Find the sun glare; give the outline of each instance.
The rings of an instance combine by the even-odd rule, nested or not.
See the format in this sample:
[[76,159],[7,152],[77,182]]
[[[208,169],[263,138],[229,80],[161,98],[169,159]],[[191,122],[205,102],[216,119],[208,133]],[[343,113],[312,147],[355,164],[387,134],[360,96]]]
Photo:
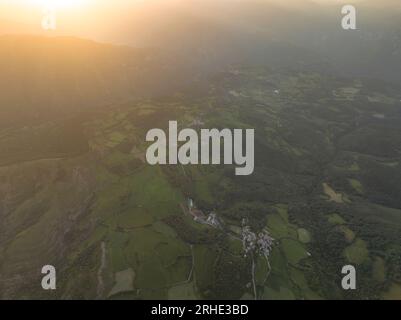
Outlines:
[[83,5],[88,1],[86,0],[30,0],[31,3],[35,5],[39,6],[43,8],[64,9],[65,8],[75,8],[79,7]]
[[27,4],[40,8],[43,12],[43,15],[41,23],[42,28],[49,31],[57,29],[57,15],[68,9],[73,10],[81,10],[83,6],[87,4],[91,0],[25,0]]

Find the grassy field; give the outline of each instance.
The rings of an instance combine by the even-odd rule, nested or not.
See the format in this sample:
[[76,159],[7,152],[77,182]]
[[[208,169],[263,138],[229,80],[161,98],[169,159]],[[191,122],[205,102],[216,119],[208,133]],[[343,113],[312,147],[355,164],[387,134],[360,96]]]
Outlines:
[[[400,299],[400,248],[401,224],[400,161],[397,149],[399,126],[395,116],[398,110],[389,92],[371,95],[370,103],[365,94],[373,90],[350,81],[333,79],[314,73],[279,72],[271,70],[245,68],[233,73],[224,73],[197,93],[178,93],[172,97],[132,102],[100,110],[77,121],[46,122],[42,125],[0,132],[0,192],[1,218],[0,279],[18,279],[17,274],[27,274],[26,278],[4,293],[4,298],[13,296],[47,298],[46,293],[34,291],[35,276],[26,271],[52,262],[60,264],[60,290],[52,298],[169,299],[253,299],[252,256],[245,256],[241,239],[241,225],[244,220],[256,233],[266,229],[275,240],[269,260],[255,254],[255,279],[257,298],[265,299],[386,298]],[[206,127],[255,128],[255,174],[245,177],[235,176],[232,166],[149,166],[144,159],[147,146],[144,140],[148,128],[166,128],[170,119],[177,119],[183,127],[200,118]],[[357,266],[361,289],[351,296],[339,287],[340,270],[346,262]],[[221,229],[195,222],[186,209],[188,197],[206,214],[215,211],[222,223]],[[373,115],[384,114],[384,118]]]
[[357,264],[361,264],[368,259],[369,255],[369,252],[366,245],[366,242],[358,238],[357,238],[353,244],[347,247],[344,251],[344,255],[349,262]]

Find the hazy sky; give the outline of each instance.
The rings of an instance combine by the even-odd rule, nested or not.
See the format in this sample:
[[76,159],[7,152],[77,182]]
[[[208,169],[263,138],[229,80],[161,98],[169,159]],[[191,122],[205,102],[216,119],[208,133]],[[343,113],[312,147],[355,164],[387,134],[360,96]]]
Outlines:
[[[133,10],[137,7],[142,5],[157,4],[164,5],[168,4],[175,5],[188,5],[188,3],[196,3],[219,2],[228,4],[231,2],[247,2],[251,4],[256,1],[268,2],[283,6],[292,7],[301,7],[314,2],[321,4],[355,3],[372,2],[372,0],[111,0],[23,0],[0,0],[0,18],[22,22],[29,22],[37,17],[41,15],[41,11],[45,4],[54,3],[62,7],[59,11],[66,13],[67,11],[71,14],[94,13],[98,14],[99,12],[106,11],[112,14],[116,12],[122,12],[128,10]],[[401,3],[399,0],[379,0],[380,5],[384,5],[390,3]],[[74,3],[71,6],[66,4],[70,2]]]
[[[165,11],[170,9],[187,10],[192,13],[198,11],[204,14],[208,12],[215,17],[221,11],[227,15],[221,5],[229,6],[234,3],[251,6],[256,2],[265,2],[288,9],[305,10],[311,10],[315,7],[333,5],[333,10],[337,10],[341,3],[350,3],[364,6],[368,4],[382,7],[401,8],[401,0],[0,0],[0,33],[31,33],[42,32],[41,23],[44,15],[43,10],[46,4],[53,3],[60,4],[57,13],[57,32],[107,41],[113,38],[113,28],[122,30],[121,24],[128,21],[154,19],[161,14],[153,14],[154,11]],[[73,1],[72,5],[66,4]]]

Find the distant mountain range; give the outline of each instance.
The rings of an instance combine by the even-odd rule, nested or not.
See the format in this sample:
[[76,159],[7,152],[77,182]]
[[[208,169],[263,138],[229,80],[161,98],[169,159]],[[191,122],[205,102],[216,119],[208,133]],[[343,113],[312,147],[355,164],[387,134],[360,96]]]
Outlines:
[[172,70],[154,49],[135,49],[127,47],[102,44],[70,37],[14,36],[0,36],[0,106],[0,120],[1,126],[17,125],[25,125],[37,121],[67,115],[72,112],[90,110],[92,106],[100,107],[155,95],[161,95],[165,92],[170,92],[178,83],[182,83],[176,69]]
[[226,64],[236,62],[256,65],[263,64],[296,67],[304,65],[327,69],[345,76],[372,76],[399,83],[401,79],[401,67],[398,62],[401,58],[400,42],[401,34],[401,5],[395,1],[362,1],[357,3],[357,31],[344,31],[341,27],[341,3],[335,2],[331,5],[324,5],[310,1],[295,1],[282,3],[278,1],[186,1],[178,0],[145,4],[122,15],[116,25],[110,25],[110,35],[108,40],[141,47],[155,46],[170,50],[179,55],[181,63],[186,61],[205,70]]

